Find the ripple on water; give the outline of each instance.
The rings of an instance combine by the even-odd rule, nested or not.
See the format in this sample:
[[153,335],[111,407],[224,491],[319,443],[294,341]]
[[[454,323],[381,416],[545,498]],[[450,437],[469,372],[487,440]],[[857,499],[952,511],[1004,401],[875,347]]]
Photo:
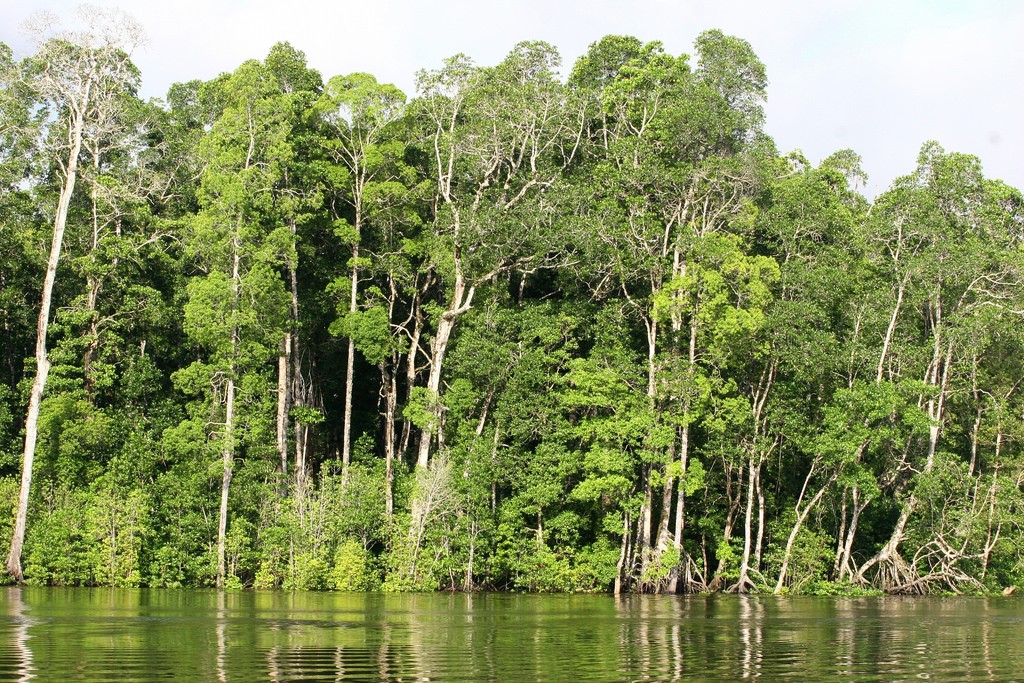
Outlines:
[[61,591],[0,589],[0,681],[423,681],[524,682],[682,681],[790,680],[905,681],[1023,680],[1024,658],[1016,648],[1024,621],[1024,603],[1013,600],[926,599],[922,600],[632,596],[621,600],[606,596],[411,596],[131,591]]

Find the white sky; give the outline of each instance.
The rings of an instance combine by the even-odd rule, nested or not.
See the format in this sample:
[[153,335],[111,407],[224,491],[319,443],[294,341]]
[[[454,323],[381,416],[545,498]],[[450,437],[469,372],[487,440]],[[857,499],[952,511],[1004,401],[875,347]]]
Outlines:
[[[894,177],[913,171],[918,149],[925,140],[936,139],[948,150],[979,155],[987,175],[1024,189],[1024,135],[1020,123],[1024,110],[1024,2],[1017,0],[571,0],[120,0],[94,0],[92,4],[120,6],[144,24],[149,42],[134,55],[143,74],[143,96],[162,96],[171,82],[211,78],[251,58],[263,59],[274,42],[287,41],[307,54],[308,62],[326,77],[363,70],[414,95],[414,71],[439,66],[443,58],[462,51],[484,66],[496,63],[520,40],[546,40],[561,50],[565,74],[589,44],[608,34],[632,34],[643,40],[661,40],[670,54],[692,53],[693,39],[704,29],[716,28],[748,40],[768,69],[767,129],[783,152],[800,148],[814,164],[838,149],[851,148],[862,156],[870,180],[865,192],[870,198],[884,190]],[[12,46],[20,58],[30,49],[20,26],[35,10],[45,9],[73,21],[76,0],[0,0],[0,40]]]

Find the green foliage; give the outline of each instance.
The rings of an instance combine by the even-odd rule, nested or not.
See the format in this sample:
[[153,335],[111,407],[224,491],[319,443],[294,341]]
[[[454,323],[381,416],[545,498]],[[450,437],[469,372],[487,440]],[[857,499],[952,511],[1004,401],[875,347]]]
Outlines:
[[[787,590],[792,593],[814,592],[806,586],[815,586],[827,582],[828,574],[835,559],[835,544],[830,535],[821,530],[806,525],[801,528],[795,540],[792,553],[789,560]],[[769,546],[766,558],[766,565],[770,575],[776,575],[782,560],[784,545],[795,518],[794,511],[790,510],[773,525],[771,536],[780,540],[778,545]]]
[[370,364],[377,365],[391,357],[392,353],[401,350],[397,339],[392,335],[388,311],[382,306],[377,305],[365,310],[358,310],[346,313],[331,325],[330,330],[332,334],[351,338],[359,350]]
[[329,581],[333,579],[333,574],[326,559],[318,554],[308,552],[297,555],[294,560],[289,577],[283,584],[284,589],[311,590],[323,590],[327,588]]
[[51,490],[46,497],[46,506],[37,517],[37,521],[26,538],[25,569],[26,582],[35,585],[49,585],[66,586],[90,584],[93,577],[93,565],[90,561],[90,535],[87,520],[80,512],[87,507],[89,497],[84,491],[73,493],[65,491]]
[[[815,166],[798,152],[781,155],[764,132],[765,67],[745,41],[713,29],[698,36],[692,55],[666,55],[663,44],[614,35],[595,42],[562,81],[558,51],[543,42],[522,42],[494,67],[458,55],[419,75],[415,100],[362,72],[325,80],[285,42],[209,82],[175,84],[164,103],[136,101],[137,72],[127,64],[109,129],[92,120],[68,220],[47,342],[50,373],[41,408],[24,556],[26,579],[33,584],[240,588],[356,591],[375,590],[682,591],[771,589],[788,561],[780,591],[855,596],[887,591],[995,592],[1024,582],[1024,493],[1023,195],[983,175],[979,159],[925,143],[913,170],[871,203],[857,192],[865,180],[858,155],[842,149]],[[0,356],[0,493],[8,503],[0,535],[12,536],[34,358],[37,303],[66,155],[66,100],[24,85],[78,50],[50,42],[24,63],[0,45]],[[226,494],[226,534],[219,535],[222,493]],[[224,541],[225,569],[218,578],[218,541]]]
[[812,581],[801,587],[801,594],[828,597],[876,597],[885,594],[881,590],[850,583],[839,583],[827,581]]
[[436,412],[434,408],[438,402],[437,397],[424,387],[413,387],[410,393],[409,399],[403,411],[403,416],[419,429],[433,431],[436,427]]
[[90,505],[86,512],[88,533],[91,541],[90,562],[93,568],[91,583],[115,587],[139,587],[143,582],[141,554],[148,536],[151,532],[149,504],[145,491],[136,489],[126,493],[100,487],[92,497]]
[[655,562],[648,566],[643,576],[641,576],[641,581],[645,583],[650,583],[659,581],[668,577],[672,571],[676,569],[682,560],[682,555],[679,549],[672,547],[657,557]]
[[361,544],[351,539],[340,544],[335,552],[333,560],[333,565],[330,569],[327,581],[328,587],[332,590],[349,592],[374,590],[380,585],[374,570],[372,556]]

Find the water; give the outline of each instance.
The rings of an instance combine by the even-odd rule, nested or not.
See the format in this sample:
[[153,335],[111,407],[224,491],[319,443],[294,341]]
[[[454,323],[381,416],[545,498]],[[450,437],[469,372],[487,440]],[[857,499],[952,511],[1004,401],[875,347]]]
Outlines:
[[825,598],[610,596],[462,595],[409,595],[19,588],[0,588],[0,681],[567,681],[732,681],[749,678],[825,681],[1024,681],[1024,655],[1019,647],[1024,629],[1024,602],[1011,598]]

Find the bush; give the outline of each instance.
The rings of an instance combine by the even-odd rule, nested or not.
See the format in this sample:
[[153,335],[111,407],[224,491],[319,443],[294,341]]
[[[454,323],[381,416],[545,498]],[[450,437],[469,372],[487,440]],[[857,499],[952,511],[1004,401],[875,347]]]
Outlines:
[[801,589],[799,593],[808,595],[821,596],[853,597],[874,596],[880,596],[884,594],[883,591],[876,589],[847,582],[834,582],[822,580],[817,580],[806,583]]
[[334,555],[334,562],[327,578],[327,586],[333,590],[351,592],[373,590],[379,586],[379,580],[372,566],[372,559],[368,551],[357,541],[349,539],[339,545]]
[[25,570],[26,582],[32,585],[55,585],[59,586],[88,585],[93,580],[90,562],[89,534],[83,512],[88,506],[87,496],[81,492],[73,493],[52,491],[47,493],[47,506],[38,510],[29,527],[25,545]]
[[296,555],[290,572],[284,583],[284,588],[288,589],[307,590],[315,591],[324,590],[328,587],[328,575],[329,569],[327,561],[317,554],[308,552]]

